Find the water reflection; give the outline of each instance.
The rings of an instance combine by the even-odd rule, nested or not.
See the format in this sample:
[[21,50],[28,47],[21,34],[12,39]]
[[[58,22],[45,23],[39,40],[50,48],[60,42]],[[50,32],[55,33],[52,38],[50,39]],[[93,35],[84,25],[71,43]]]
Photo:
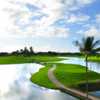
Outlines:
[[[66,57],[63,58],[67,60],[60,61],[60,63],[73,64],[79,64],[85,66],[85,62],[83,58],[69,57],[64,58]],[[89,61],[88,66],[89,69],[98,73],[100,73],[100,63],[94,62],[90,62]]]
[[91,92],[91,95],[93,95],[100,98],[100,91],[95,91],[97,92]]
[[43,66],[36,64],[19,64],[15,65],[0,65],[0,100],[77,100],[77,99],[71,96],[64,93],[62,93],[58,91],[48,89],[40,87],[30,82],[29,77],[30,79],[31,74],[37,72],[42,66],[43,68]]

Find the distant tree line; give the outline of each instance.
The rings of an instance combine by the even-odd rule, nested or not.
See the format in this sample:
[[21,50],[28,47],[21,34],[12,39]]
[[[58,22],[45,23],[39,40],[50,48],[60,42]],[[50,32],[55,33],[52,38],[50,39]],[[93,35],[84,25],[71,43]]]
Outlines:
[[12,52],[11,55],[33,55],[34,53],[33,47],[31,47],[33,46],[29,47],[29,49],[26,47],[24,47],[24,49],[17,50]]
[[6,56],[10,54],[6,52],[0,52],[0,56]]
[[[17,50],[10,53],[6,52],[2,52],[1,51],[0,56],[5,56],[9,55],[7,56],[12,55],[17,55],[15,56],[21,55],[26,56],[39,55],[46,56],[44,55],[53,56],[83,56],[83,54],[78,52],[73,53],[75,52],[72,53],[68,52],[56,52],[52,51],[44,52],[35,52],[32,46],[31,47],[27,48],[29,47],[24,47],[23,49]],[[96,54],[94,55],[96,56],[100,56],[100,53]]]

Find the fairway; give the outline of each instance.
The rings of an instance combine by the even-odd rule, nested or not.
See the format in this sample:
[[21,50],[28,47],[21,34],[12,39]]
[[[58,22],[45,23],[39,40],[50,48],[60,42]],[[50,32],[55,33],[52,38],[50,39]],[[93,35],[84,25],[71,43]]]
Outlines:
[[11,56],[0,56],[0,64],[14,64],[27,63],[31,63],[35,62],[36,63],[49,62],[53,62],[63,60],[63,58],[59,58],[58,56],[50,56],[42,55],[44,56],[39,55],[27,56],[22,55],[18,55],[18,56],[13,55]]
[[[77,88],[79,84],[85,83],[86,78],[85,67],[81,66],[82,65],[67,64],[56,64],[57,67],[54,73],[57,79],[66,86],[70,87]],[[46,64],[46,67],[43,68],[38,72],[32,75],[31,80],[32,82],[37,84],[41,86],[43,86],[49,88],[56,88],[56,86],[51,82],[50,81],[48,78],[47,74],[50,67],[52,67],[52,64]],[[100,79],[100,74],[98,74],[92,71],[89,71],[89,82],[95,82],[95,81]]]

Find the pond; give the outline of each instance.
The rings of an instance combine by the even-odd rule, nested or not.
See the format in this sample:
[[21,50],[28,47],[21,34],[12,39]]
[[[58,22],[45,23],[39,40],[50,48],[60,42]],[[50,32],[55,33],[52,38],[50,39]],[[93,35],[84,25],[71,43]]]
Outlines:
[[[66,59],[64,60],[59,62],[59,63],[72,64],[77,64],[85,66],[85,62],[83,58],[73,57],[60,57]],[[88,62],[88,67],[89,69],[98,73],[100,73],[100,63],[96,62]]]
[[32,73],[35,73],[40,70],[39,69],[43,67],[42,65],[37,64],[33,63],[35,64],[20,64],[4,65],[0,65],[0,100],[77,100],[77,99],[69,95],[56,90],[47,89],[42,87],[37,86],[37,85],[32,83],[29,79],[30,79]]

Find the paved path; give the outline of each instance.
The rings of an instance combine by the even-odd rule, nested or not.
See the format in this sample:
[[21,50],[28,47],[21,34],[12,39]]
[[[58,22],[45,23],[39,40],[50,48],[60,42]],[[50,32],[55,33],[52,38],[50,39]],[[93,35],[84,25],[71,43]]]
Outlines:
[[[56,68],[56,66],[51,67],[48,71],[48,77],[52,82],[53,83],[54,83],[56,87],[65,92],[76,97],[81,98],[81,100],[87,100],[86,97],[86,93],[84,93],[75,89],[74,89],[67,87],[57,80],[54,74],[55,73],[53,73]],[[88,100],[100,100],[100,98],[97,98],[93,96],[89,95],[88,99],[89,98]]]

